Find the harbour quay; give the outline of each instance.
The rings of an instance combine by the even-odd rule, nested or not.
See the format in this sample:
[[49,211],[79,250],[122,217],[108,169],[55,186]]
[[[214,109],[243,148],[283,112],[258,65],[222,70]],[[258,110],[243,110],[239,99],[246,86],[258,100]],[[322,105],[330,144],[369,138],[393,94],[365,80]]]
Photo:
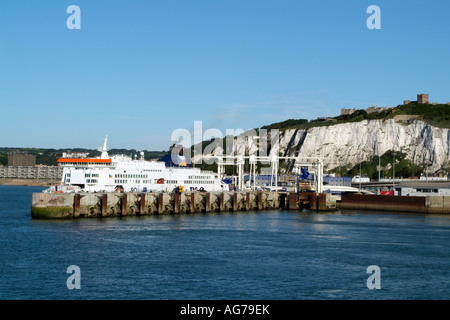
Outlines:
[[287,193],[256,191],[198,192],[181,193],[171,192],[155,192],[143,193],[131,192],[121,193],[117,192],[111,193],[32,193],[31,217],[38,219],[64,219],[114,217],[174,214],[187,214],[219,212],[261,211],[265,210],[284,209],[298,210],[305,208],[316,210],[334,210],[333,206],[328,207],[326,202],[329,197],[325,194],[317,194],[312,192],[304,193]]
[[158,215],[212,213],[275,210],[287,210],[300,212],[306,210],[317,212],[331,212],[339,210],[348,210],[415,213],[424,214],[450,214],[450,196],[396,196],[353,194],[344,194],[339,200],[327,193],[299,192],[230,191],[226,192],[195,192],[182,193],[170,192],[159,192],[139,193],[135,192],[119,193],[32,193],[31,217],[37,219],[62,219],[95,218]]
[[397,196],[375,195],[349,194],[344,194],[339,201],[336,202],[337,209],[348,210],[370,211],[391,212],[401,212],[425,214],[450,214],[450,196]]

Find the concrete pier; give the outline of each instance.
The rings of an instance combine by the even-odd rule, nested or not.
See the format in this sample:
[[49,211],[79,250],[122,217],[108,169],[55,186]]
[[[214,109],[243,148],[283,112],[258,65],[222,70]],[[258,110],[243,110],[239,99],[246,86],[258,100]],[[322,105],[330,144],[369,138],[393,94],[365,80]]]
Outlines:
[[280,208],[280,194],[268,192],[192,192],[190,193],[33,193],[32,198],[31,214],[33,218],[52,219],[65,219],[99,217],[114,217],[174,214],[187,214],[217,212],[232,212],[276,209]]
[[346,194],[342,196],[341,201],[337,202],[336,205],[338,209],[373,211],[404,212],[431,214],[450,214],[450,197],[442,196],[428,196],[424,197],[418,196],[396,196],[374,195]]
[[71,219],[96,217],[98,218],[174,214],[188,214],[218,212],[258,211],[280,209],[284,210],[299,211],[306,209],[317,212],[333,211],[342,209],[347,210],[423,213],[428,214],[450,214],[450,197],[434,196],[422,197],[388,196],[349,194],[343,195],[340,201],[334,201],[330,194],[307,192],[296,193],[248,191],[250,192],[198,192],[176,193],[33,193],[32,198],[31,214],[33,218],[50,219]]

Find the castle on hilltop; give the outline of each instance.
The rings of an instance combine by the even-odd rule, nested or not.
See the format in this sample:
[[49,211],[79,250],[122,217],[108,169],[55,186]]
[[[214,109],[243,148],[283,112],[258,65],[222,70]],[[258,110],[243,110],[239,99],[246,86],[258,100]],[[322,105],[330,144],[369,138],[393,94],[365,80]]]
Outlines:
[[[403,101],[403,105],[407,105],[411,103],[426,104],[430,104],[429,99],[429,95],[427,94],[417,94],[417,99],[416,101],[406,100]],[[385,111],[393,108],[386,107],[382,107],[372,106],[364,110],[369,114],[372,113]],[[342,108],[341,111],[341,115],[350,115],[357,111],[363,109],[358,109],[354,108],[352,109]],[[435,105],[439,103],[435,102],[431,105]],[[448,105],[450,105],[450,102],[447,102]]]
[[[371,106],[365,110],[368,114],[372,113],[385,111],[390,109],[392,108],[387,107],[383,107]],[[341,111],[341,115],[350,115],[357,111],[357,110],[361,110],[356,108],[350,109],[342,108]]]

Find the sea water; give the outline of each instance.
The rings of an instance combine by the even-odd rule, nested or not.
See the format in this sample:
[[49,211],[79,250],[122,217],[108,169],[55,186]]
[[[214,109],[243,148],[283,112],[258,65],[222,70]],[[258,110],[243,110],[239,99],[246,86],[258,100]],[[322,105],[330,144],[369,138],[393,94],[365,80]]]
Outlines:
[[[273,210],[260,212],[218,213],[94,219],[60,220],[37,220],[31,218],[31,194],[44,189],[39,187],[11,186],[0,186],[0,299],[138,299],[161,300],[277,300],[386,299],[450,299],[450,216],[349,211],[322,213]],[[74,276],[79,288],[69,288]],[[78,273],[72,273],[73,266],[77,267]],[[374,274],[372,266],[379,267]]]

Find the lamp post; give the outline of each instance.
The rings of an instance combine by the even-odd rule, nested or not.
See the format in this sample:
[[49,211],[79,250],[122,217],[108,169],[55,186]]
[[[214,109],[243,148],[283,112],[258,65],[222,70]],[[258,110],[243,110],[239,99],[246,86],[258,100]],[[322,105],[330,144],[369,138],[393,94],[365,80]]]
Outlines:
[[378,181],[380,181],[381,177],[381,165],[380,150],[380,146],[381,142],[377,142],[377,148],[379,160],[378,173],[379,173],[378,176]]
[[393,189],[394,191],[395,179],[395,151],[393,151]]
[[361,167],[361,160],[360,158],[359,169],[359,190],[361,190],[361,182],[362,178]]

